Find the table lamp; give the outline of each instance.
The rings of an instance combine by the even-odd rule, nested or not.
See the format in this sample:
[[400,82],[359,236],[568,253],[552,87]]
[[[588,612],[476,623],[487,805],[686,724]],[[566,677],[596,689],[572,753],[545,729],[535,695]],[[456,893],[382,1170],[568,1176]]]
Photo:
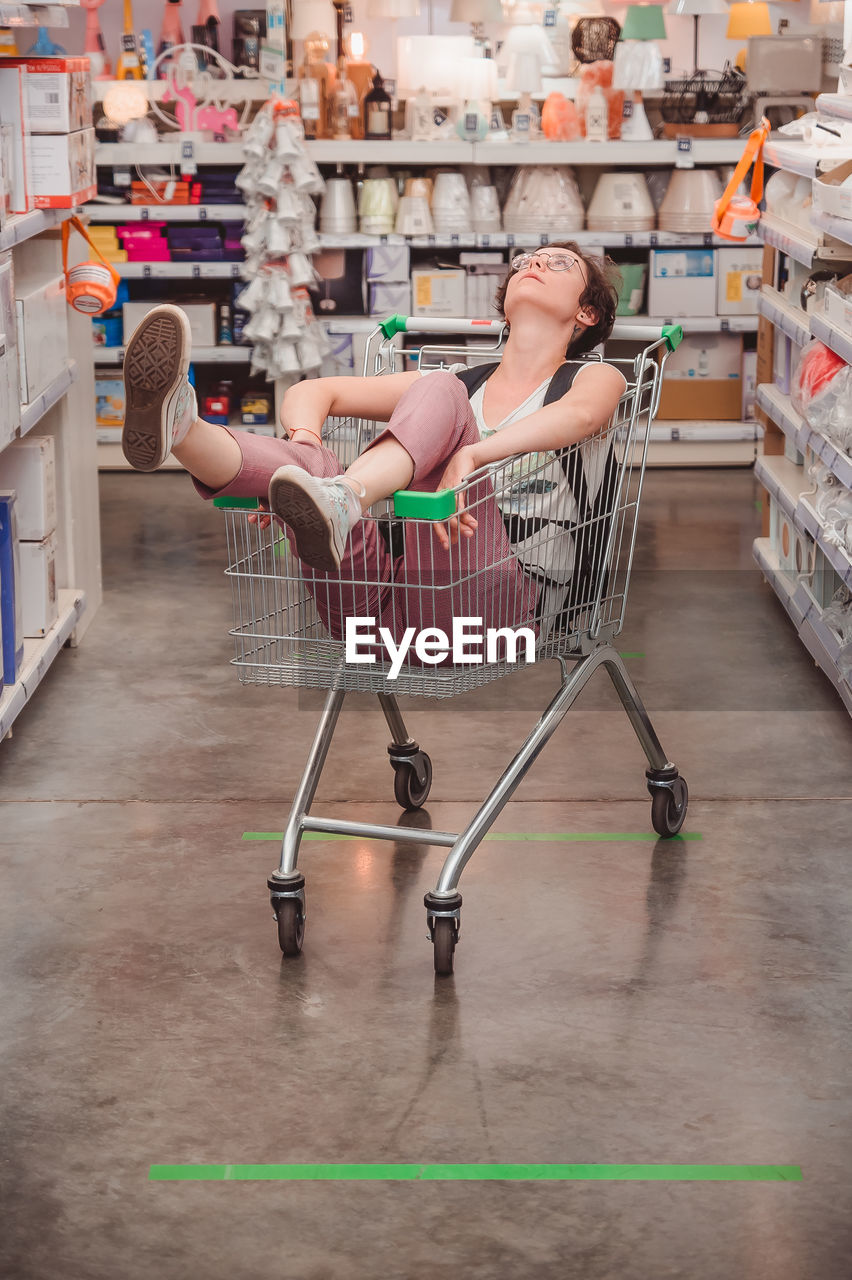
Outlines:
[[523,10],[513,21],[500,54],[507,58],[505,79],[506,93],[517,94],[519,98],[518,106],[512,115],[511,137],[516,141],[525,141],[538,134],[538,111],[533,105],[531,95],[542,91],[542,67],[554,63],[555,54],[542,26],[529,19],[527,10]]
[[[726,32],[727,39],[746,40],[750,37],[772,35],[773,31],[768,4],[761,0],[745,0],[745,2],[732,3],[729,8],[729,20]],[[739,50],[734,61],[737,68],[744,71],[746,60],[746,46]]]
[[[639,4],[627,8],[619,41],[615,51],[612,87],[632,92],[632,99],[625,99],[625,115],[622,126],[621,138],[628,141],[651,140],[653,135],[642,101],[642,92],[660,92],[664,87],[662,54],[657,41],[666,37],[666,31],[661,5]],[[628,112],[627,105],[628,101],[632,104]]]
[[727,14],[729,6],[724,0],[671,0],[665,12],[667,16],[692,16],[694,26],[693,39],[693,71],[697,71],[699,66],[698,56],[699,48],[699,21],[701,16]]
[[482,45],[484,41],[483,24],[487,22],[498,23],[504,23],[504,18],[502,0],[452,0],[449,17],[450,22],[470,23],[472,34],[477,45]]

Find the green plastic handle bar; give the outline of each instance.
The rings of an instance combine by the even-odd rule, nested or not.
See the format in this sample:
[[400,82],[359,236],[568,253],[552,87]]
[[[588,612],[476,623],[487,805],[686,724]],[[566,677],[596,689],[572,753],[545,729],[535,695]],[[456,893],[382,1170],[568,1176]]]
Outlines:
[[452,489],[446,489],[435,492],[428,492],[405,490],[396,491],[393,496],[394,515],[398,517],[439,521],[447,519],[456,513],[456,492]]
[[396,335],[406,331],[407,317],[396,314],[379,323],[378,327],[381,331],[386,339],[390,339]]
[[661,332],[662,339],[665,339],[669,352],[674,352],[680,344],[684,336],[682,327],[678,325],[663,325]]
[[258,498],[218,497],[213,499],[213,503],[214,507],[222,509],[244,509],[257,510],[259,506]]

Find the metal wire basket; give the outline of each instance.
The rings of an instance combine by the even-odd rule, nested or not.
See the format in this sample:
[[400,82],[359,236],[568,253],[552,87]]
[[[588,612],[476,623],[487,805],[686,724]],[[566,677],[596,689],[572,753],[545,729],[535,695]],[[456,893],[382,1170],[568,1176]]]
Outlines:
[[665,124],[735,124],[739,122],[747,100],[745,78],[733,69],[726,69],[724,73],[700,71],[687,78],[666,81],[660,111]]

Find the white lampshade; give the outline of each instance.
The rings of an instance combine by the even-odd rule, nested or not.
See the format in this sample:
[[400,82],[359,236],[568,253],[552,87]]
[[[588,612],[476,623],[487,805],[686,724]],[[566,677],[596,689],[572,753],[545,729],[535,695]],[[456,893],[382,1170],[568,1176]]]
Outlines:
[[452,22],[482,23],[489,22],[497,22],[502,23],[504,20],[502,0],[452,0],[449,18]]
[[413,98],[423,86],[437,99],[449,101],[462,99],[467,91],[458,65],[462,60],[475,58],[477,50],[473,36],[426,36],[398,37],[397,44],[398,97]]
[[620,40],[616,46],[613,68],[612,88],[630,91],[655,92],[663,90],[665,81],[662,56],[659,44],[655,41]]
[[466,100],[479,100],[494,101],[498,95],[498,76],[496,63],[490,58],[475,57],[462,59],[459,64],[460,79],[464,87],[464,96]]
[[506,60],[505,86],[509,93],[536,93],[542,90],[542,66],[552,64],[556,59],[556,54],[542,26],[530,24],[510,26],[501,54]]
[[692,17],[727,14],[728,6],[725,0],[670,0],[666,10],[667,15],[676,16],[692,16]]
[[292,7],[292,21],[290,35],[293,40],[305,40],[314,30],[330,35],[334,33],[336,28],[336,21],[333,7],[329,0],[294,0]]
[[419,16],[420,10],[419,0],[368,0],[368,17],[373,18],[383,18],[394,19],[415,17]]

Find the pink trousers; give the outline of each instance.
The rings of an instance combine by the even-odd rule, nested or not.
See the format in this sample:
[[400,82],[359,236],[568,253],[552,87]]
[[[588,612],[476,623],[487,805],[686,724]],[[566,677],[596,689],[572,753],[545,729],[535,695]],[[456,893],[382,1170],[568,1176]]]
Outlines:
[[[426,521],[404,521],[401,534],[385,520],[364,518],[354,527],[338,574],[325,574],[302,565],[302,573],[331,636],[342,639],[346,616],[371,617],[398,639],[409,625],[419,631],[433,626],[451,635],[453,616],[482,618],[484,627],[532,627],[538,588],[524,575],[514,555],[489,480],[474,484],[465,504],[479,522],[475,534],[444,551]],[[436,491],[449,458],[460,448],[480,440],[465,387],[454,374],[438,371],[418,380],[401,398],[386,428],[373,444],[390,435],[405,448],[415,465],[411,489]],[[238,432],[232,434],[242,453],[241,469],[230,484],[217,492],[193,480],[202,497],[266,497],[272,473],[283,464],[294,464],[319,477],[333,477],[344,469],[330,448]]]

